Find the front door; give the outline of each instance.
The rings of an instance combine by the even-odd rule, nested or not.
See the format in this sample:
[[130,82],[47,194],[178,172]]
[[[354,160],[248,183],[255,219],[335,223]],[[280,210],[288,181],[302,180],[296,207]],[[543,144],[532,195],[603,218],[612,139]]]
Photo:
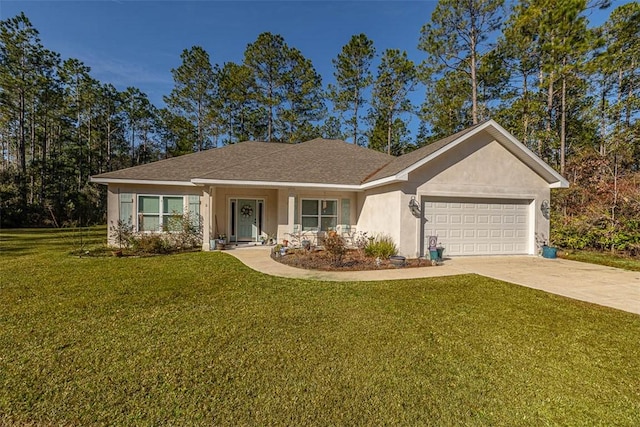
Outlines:
[[237,237],[237,241],[256,241],[258,236],[258,202],[254,199],[239,199],[237,205],[237,216],[238,220]]

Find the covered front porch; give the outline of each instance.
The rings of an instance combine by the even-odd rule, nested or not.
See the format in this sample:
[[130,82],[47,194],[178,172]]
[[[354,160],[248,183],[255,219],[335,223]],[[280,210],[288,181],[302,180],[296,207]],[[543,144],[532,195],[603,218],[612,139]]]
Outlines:
[[329,191],[300,188],[264,188],[241,186],[204,186],[201,201],[201,215],[203,222],[203,250],[213,250],[216,239],[223,239],[229,244],[249,244],[294,242],[303,238],[311,240],[316,243],[319,236],[330,230],[335,230],[344,233],[354,233],[357,220],[358,193],[354,191]]

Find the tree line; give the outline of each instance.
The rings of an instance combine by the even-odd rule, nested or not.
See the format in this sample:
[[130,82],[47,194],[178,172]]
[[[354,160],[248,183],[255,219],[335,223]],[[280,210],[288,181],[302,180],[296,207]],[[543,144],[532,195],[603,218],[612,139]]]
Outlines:
[[[90,175],[246,140],[273,141],[294,143],[318,137],[335,138],[398,155],[489,118],[494,118],[528,147],[570,179],[588,158],[611,172],[601,173],[617,181],[631,178],[640,166],[639,115],[640,6],[636,1],[615,8],[601,26],[590,26],[589,18],[596,9],[611,7],[606,0],[564,0],[523,0],[507,4],[502,0],[440,1],[415,40],[424,57],[416,64],[400,49],[376,50],[374,42],[365,34],[354,34],[333,60],[333,83],[325,86],[311,60],[277,34],[264,33],[246,47],[242,62],[214,64],[205,49],[196,45],[181,52],[181,64],[171,71],[175,86],[163,99],[165,106],[154,106],[144,92],[132,86],[123,91],[93,78],[89,67],[76,59],[62,59],[60,55],[45,48],[36,29],[24,14],[0,22],[0,202],[2,226],[101,222],[104,217],[104,190],[88,183]],[[411,92],[424,91],[423,105],[412,104]],[[421,126],[414,136],[409,132],[409,120],[418,120]]]

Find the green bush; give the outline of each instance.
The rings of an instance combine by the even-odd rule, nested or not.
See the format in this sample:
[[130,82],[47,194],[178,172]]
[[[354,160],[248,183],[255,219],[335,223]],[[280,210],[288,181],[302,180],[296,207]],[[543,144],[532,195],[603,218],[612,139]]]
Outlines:
[[164,238],[162,234],[157,234],[153,233],[151,234],[140,234],[133,239],[132,245],[132,249],[136,252],[148,254],[166,254],[173,251],[172,245]]
[[393,240],[390,236],[386,235],[378,235],[374,238],[369,240],[369,242],[365,248],[365,255],[372,257],[377,257],[385,259],[397,254],[397,248]]

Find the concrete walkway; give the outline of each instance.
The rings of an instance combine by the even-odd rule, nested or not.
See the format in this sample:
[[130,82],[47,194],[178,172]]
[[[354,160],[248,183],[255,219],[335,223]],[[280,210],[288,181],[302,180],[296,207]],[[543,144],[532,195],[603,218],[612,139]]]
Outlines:
[[368,281],[423,278],[473,273],[537,289],[575,299],[640,314],[640,272],[633,272],[615,268],[561,259],[551,260],[533,256],[475,257],[460,257],[446,260],[442,266],[432,267],[363,271],[336,272],[305,270],[284,265],[270,259],[270,247],[232,249],[224,252],[234,256],[250,268],[269,275],[310,280],[337,281]]

